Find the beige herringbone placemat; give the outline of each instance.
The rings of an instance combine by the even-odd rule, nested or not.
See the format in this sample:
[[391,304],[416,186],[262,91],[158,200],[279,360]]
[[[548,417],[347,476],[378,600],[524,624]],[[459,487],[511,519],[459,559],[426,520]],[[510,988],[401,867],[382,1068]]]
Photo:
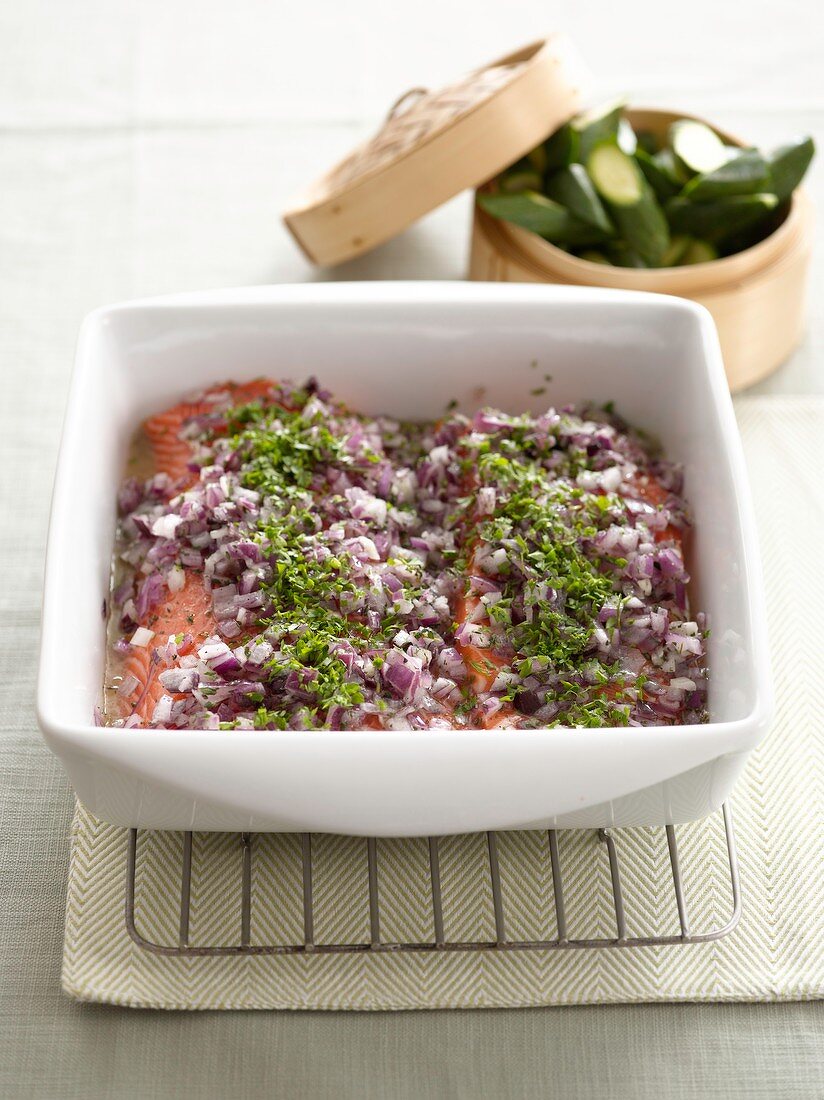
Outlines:
[[[734,798],[745,916],[735,933],[712,944],[658,948],[507,953],[169,958],[152,955],[132,943],[124,924],[127,831],[101,824],[78,806],[73,828],[63,971],[64,988],[78,998],[130,1005],[175,1008],[351,1008],[479,1007],[665,1000],[763,1000],[813,998],[824,996],[824,707],[823,583],[824,503],[820,453],[824,430],[824,402],[752,398],[737,405],[753,483],[765,563],[778,712],[775,727],[751,760]],[[318,837],[315,841],[316,942],[369,940],[364,845],[346,838]],[[238,943],[240,908],[237,837],[219,834],[197,834],[192,887],[191,943]],[[513,833],[499,836],[508,935],[530,939],[555,934],[546,833]],[[256,837],[252,943],[302,942],[302,914],[296,837]],[[622,830],[619,839],[631,936],[677,931],[663,830]],[[425,845],[419,841],[380,842],[382,931],[386,940],[431,939],[431,907]],[[485,939],[493,936],[488,871],[482,838],[461,836],[443,842],[441,870],[448,938]],[[572,937],[615,935],[608,870],[593,833],[567,833],[559,838]],[[179,917],[181,836],[154,832],[141,836],[136,894],[142,933],[158,943],[176,943]],[[723,922],[729,910],[723,838],[717,822],[678,827],[692,926],[698,931]],[[197,871],[208,860],[208,879]]]

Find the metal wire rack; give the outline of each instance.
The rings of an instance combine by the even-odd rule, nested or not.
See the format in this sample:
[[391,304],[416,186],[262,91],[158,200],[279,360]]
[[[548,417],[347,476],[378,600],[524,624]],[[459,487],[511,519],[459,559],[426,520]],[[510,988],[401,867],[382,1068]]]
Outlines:
[[[315,931],[318,924],[313,888],[313,846],[310,834],[300,834],[301,895],[294,900],[302,909],[302,943],[253,943],[251,933],[253,918],[253,847],[251,834],[240,835],[240,917],[237,942],[206,946],[190,944],[193,858],[193,833],[183,834],[180,880],[179,930],[176,943],[154,943],[140,933],[136,886],[139,858],[138,829],[130,830],[126,883],[126,927],[138,947],[158,955],[181,957],[399,952],[538,951],[603,948],[637,948],[650,946],[696,944],[716,940],[730,933],[741,919],[741,897],[739,873],[731,809],[728,803],[722,807],[731,906],[727,920],[696,931],[691,925],[675,826],[665,827],[672,891],[680,931],[676,934],[629,935],[626,902],[615,836],[621,831],[598,830],[597,835],[608,862],[615,931],[614,937],[574,938],[568,934],[567,910],[557,832],[549,829],[548,840],[556,935],[548,939],[521,940],[508,936],[497,833],[485,834],[495,934],[492,940],[449,940],[445,934],[444,901],[441,886],[440,839],[428,838],[428,874],[431,891],[432,939],[419,942],[391,942],[382,936],[380,877],[377,840],[365,837],[368,890],[368,942],[317,942]],[[208,874],[208,866],[199,872]]]

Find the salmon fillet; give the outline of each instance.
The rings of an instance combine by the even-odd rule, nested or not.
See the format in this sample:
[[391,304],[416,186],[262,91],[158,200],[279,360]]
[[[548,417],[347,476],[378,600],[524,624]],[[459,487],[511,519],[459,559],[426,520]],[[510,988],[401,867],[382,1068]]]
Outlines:
[[[508,667],[517,655],[508,648],[501,637],[502,633],[483,612],[480,596],[471,591],[471,581],[467,591],[457,596],[453,602],[456,627],[480,621],[492,635],[494,645],[497,634],[499,643],[495,648],[479,646],[457,640],[455,644],[469,672],[470,682],[477,693],[490,692],[500,672]],[[664,505],[669,495],[668,491],[651,473],[637,474],[630,481],[630,492],[622,495],[631,496],[655,507]],[[517,726],[523,717],[509,702],[504,702],[499,710],[490,716],[477,715],[478,723],[484,728],[508,728]],[[670,524],[655,533],[655,542],[671,542],[679,554],[683,554],[683,535],[680,529]],[[650,677],[653,673],[666,682],[666,677],[645,657],[641,671]],[[614,700],[619,693],[615,685],[606,685],[599,694]],[[468,560],[470,577],[477,569],[473,553]],[[474,482],[467,486],[467,491],[474,491],[478,485]]]
[[[165,692],[158,679],[159,664],[153,655],[156,648],[165,645],[171,635],[192,635],[194,649],[215,630],[211,595],[206,591],[200,571],[185,569],[184,586],[176,592],[167,591],[162,602],[150,610],[138,625],[154,632],[154,637],[146,647],[132,646],[124,661],[124,676],[133,676],[139,684],[125,701],[126,715],[133,713],[148,723],[159,699]],[[184,489],[197,481],[197,474],[188,468],[194,452],[191,443],[180,434],[191,419],[216,411],[216,396],[230,393],[232,406],[268,396],[274,388],[271,382],[260,379],[244,384],[229,383],[212,386],[197,401],[185,401],[144,421],[143,430],[150,444],[155,473],[165,474]]]
[[239,405],[267,395],[273,388],[272,383],[265,380],[256,380],[242,385],[231,383],[216,385],[205,391],[203,397],[194,402],[182,402],[166,411],[151,417],[144,422],[143,429],[150,443],[156,473],[164,473],[175,481],[184,479],[191,485],[196,479],[197,475],[187,468],[192,458],[192,445],[185,439],[181,438],[181,433],[188,421],[215,411],[215,396],[227,393],[232,395],[232,404]]
[[154,636],[147,647],[132,646],[124,661],[124,674],[134,676],[139,683],[130,696],[129,713],[135,713],[143,720],[150,721],[155,705],[165,692],[157,677],[160,667],[153,655],[156,648],[166,644],[170,636],[190,635],[193,641],[178,650],[182,656],[196,648],[215,631],[211,595],[205,591],[201,574],[187,569],[183,588],[175,593],[169,592],[164,600],[151,611],[140,625],[154,632]]
[[[173,700],[187,697],[170,693],[161,685],[159,675],[167,665],[157,652],[173,637],[189,636],[178,651],[181,656],[196,650],[204,640],[217,632],[211,592],[206,589],[201,567],[184,567],[183,586],[176,592],[165,589],[162,598],[142,616],[139,626],[154,633],[147,646],[131,645],[123,660],[124,679],[135,679],[134,689],[121,699],[122,717],[132,715],[149,725],[160,697],[171,694]],[[221,435],[221,407],[241,405],[260,398],[274,405],[280,388],[266,379],[245,384],[226,383],[213,386],[197,399],[182,402],[169,410],[148,418],[142,428],[150,446],[155,473],[168,475],[178,493],[190,488],[200,479],[193,461],[197,454],[195,444],[186,438],[186,428],[197,418],[216,414],[208,425]],[[467,580],[465,590],[450,598],[450,608],[456,628],[477,623],[492,639],[489,647],[455,639],[453,643],[468,670],[468,684],[478,696],[488,694],[502,671],[508,669],[517,657],[503,628],[490,619],[480,595],[486,589],[473,587],[470,577],[483,574],[480,540],[474,532],[482,518],[480,514],[466,521],[458,540],[468,551]],[[450,717],[455,727],[470,724],[486,728],[514,728],[522,725],[525,717],[511,702],[486,698],[491,714],[479,702],[468,721],[462,704],[459,709],[442,699],[443,711],[436,718]],[[618,493],[659,508],[670,498],[670,491],[647,469],[631,477]],[[656,543],[666,542],[681,553],[684,535],[682,529],[671,524],[653,535]],[[363,714],[359,728],[389,728],[378,714]],[[610,699],[620,698],[621,686],[612,683],[591,690]],[[470,497],[479,487],[478,473],[470,473],[463,489]],[[666,679],[645,657],[641,671]],[[428,725],[433,716],[417,710],[415,714]],[[251,637],[248,629],[231,644],[236,645]],[[362,621],[362,616],[351,615],[352,621]]]

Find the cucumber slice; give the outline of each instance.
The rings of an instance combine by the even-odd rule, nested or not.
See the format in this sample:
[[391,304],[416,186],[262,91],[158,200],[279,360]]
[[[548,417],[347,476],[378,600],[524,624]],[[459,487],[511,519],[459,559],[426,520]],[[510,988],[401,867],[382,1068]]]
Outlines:
[[549,177],[546,188],[546,195],[569,210],[577,217],[601,230],[606,236],[614,235],[614,228],[584,167],[579,164],[572,164]]
[[604,142],[595,147],[587,162],[589,175],[599,194],[606,203],[620,234],[630,248],[637,252],[644,262],[653,266],[659,263],[669,243],[669,232],[666,219],[653,191],[633,158],[626,155],[613,142]]
[[479,205],[490,214],[536,233],[555,243],[582,246],[600,244],[605,238],[605,234],[577,218],[563,206],[534,191],[525,191],[519,194],[482,194],[478,196]]
[[634,206],[642,200],[644,189],[644,179],[633,159],[624,153],[615,145],[609,142],[604,142],[597,146],[588,159],[587,170],[599,194],[612,206]]
[[708,262],[718,259],[719,255],[718,249],[714,245],[709,242],[700,240],[692,240],[678,262],[682,266]]
[[589,262],[603,265],[612,266],[611,262],[603,252],[593,249],[586,249],[578,253],[578,257]]
[[662,267],[671,267],[676,266],[681,263],[685,254],[689,249],[693,243],[691,238],[685,235],[676,235],[671,238],[669,246],[665,251],[660,262]]
[[770,214],[778,204],[777,195],[770,193],[727,197],[704,203],[694,203],[680,196],[668,201],[666,211],[672,231],[676,233],[684,233],[718,245],[725,239],[755,225]]
[[617,134],[617,142],[620,148],[628,155],[634,155],[638,147],[638,141],[635,132],[630,124],[625,118],[621,118],[619,122]]
[[625,103],[624,99],[618,99],[597,106],[580,114],[571,120],[570,125],[573,134],[577,135],[577,147],[574,159],[585,165],[590,154],[596,146],[606,141],[616,141]]
[[545,141],[543,147],[546,160],[546,166],[545,171],[549,172],[567,166],[576,160],[578,147],[578,135],[573,132],[571,125],[567,123],[561,127]]
[[742,151],[713,171],[696,176],[686,184],[682,192],[683,197],[696,201],[704,201],[734,195],[761,193],[770,188],[770,174],[767,162],[755,148]]
[[510,194],[517,193],[527,190],[540,190],[543,183],[542,175],[529,167],[521,167],[517,166],[506,171],[498,180],[498,187],[502,193]]
[[673,172],[666,170],[659,164],[658,155],[652,157],[644,148],[639,145],[635,152],[635,158],[640,168],[659,200],[663,202],[679,193],[682,184],[675,177]]
[[690,176],[713,172],[728,160],[728,153],[721,139],[705,124],[691,120],[681,120],[672,124],[669,131],[669,143],[678,163]]
[[808,136],[776,148],[771,154],[769,160],[769,168],[772,181],[771,190],[777,195],[780,202],[787,200],[803,178],[815,153],[815,146],[812,138]]

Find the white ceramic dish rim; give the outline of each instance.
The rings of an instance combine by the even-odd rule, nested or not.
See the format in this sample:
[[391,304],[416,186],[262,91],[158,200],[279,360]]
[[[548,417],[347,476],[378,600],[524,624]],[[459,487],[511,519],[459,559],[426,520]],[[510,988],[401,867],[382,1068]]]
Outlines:
[[[423,735],[431,758],[456,754],[468,758],[510,756],[534,746],[565,748],[570,732],[568,727],[519,731],[493,730],[395,731],[256,731],[112,729],[83,723],[66,723],[60,716],[59,677],[55,675],[58,656],[55,640],[59,634],[56,561],[63,547],[64,516],[72,504],[72,486],[77,483],[82,448],[74,438],[82,422],[83,390],[90,380],[88,345],[91,331],[109,316],[123,310],[227,307],[320,301],[397,304],[432,301],[458,303],[539,300],[549,291],[555,299],[596,304],[619,297],[629,306],[664,301],[694,315],[700,327],[712,400],[717,411],[734,483],[735,502],[740,525],[752,648],[749,656],[756,673],[753,704],[749,713],[737,719],[690,726],[602,727],[575,730],[576,750],[597,750],[605,736],[620,741],[629,756],[642,761],[646,743],[676,742],[682,770],[720,755],[747,752],[757,744],[770,722],[773,704],[766,639],[766,620],[755,524],[743,455],[714,326],[706,309],[688,301],[639,292],[570,287],[544,287],[528,285],[388,282],[307,284],[198,292],[134,300],[92,311],[81,328],[55,479],[46,558],[37,712],[45,738],[57,748],[62,742],[89,757],[99,756],[133,766],[136,752],[150,755],[155,747],[192,754],[227,743],[240,752],[245,745],[277,745],[279,752],[298,747],[314,758],[336,759],[348,747],[367,744],[402,763],[418,750]],[[218,783],[208,797],[220,802]],[[236,804],[236,797],[226,795],[227,805]],[[639,777],[638,788],[653,780]]]

